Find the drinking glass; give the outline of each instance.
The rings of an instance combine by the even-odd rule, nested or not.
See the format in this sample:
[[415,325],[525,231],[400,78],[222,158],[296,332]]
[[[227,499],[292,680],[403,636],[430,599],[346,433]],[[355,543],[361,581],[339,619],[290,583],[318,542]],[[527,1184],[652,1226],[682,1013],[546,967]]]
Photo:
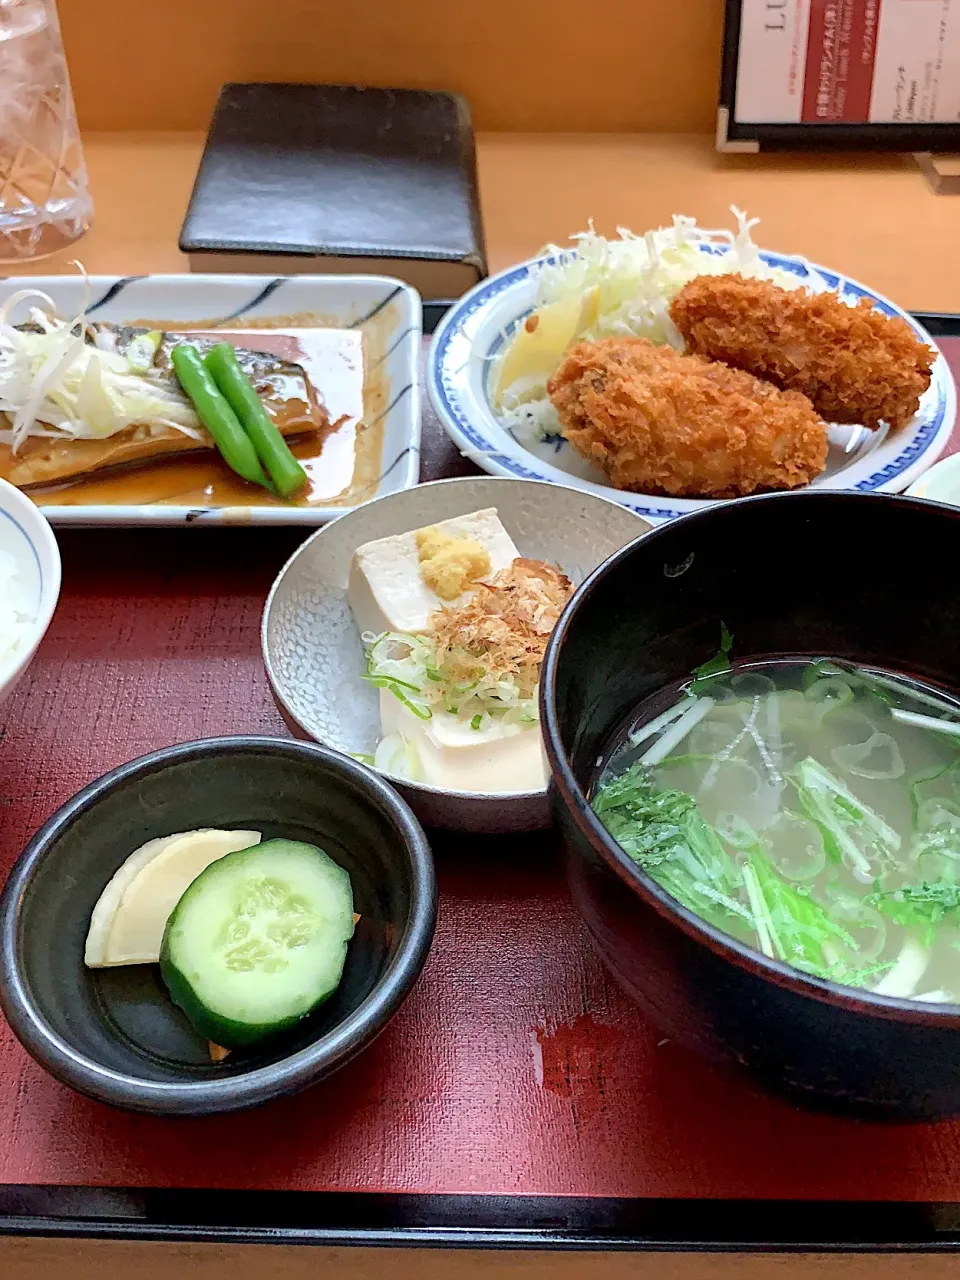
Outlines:
[[0,0],[0,263],[14,263],[49,256],[80,238],[91,224],[92,208],[55,0]]

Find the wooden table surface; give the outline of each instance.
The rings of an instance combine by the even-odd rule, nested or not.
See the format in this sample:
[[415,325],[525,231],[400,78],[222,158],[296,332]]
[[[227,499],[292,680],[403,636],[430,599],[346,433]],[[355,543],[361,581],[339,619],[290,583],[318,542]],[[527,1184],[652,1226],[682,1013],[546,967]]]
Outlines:
[[[376,1047],[356,1065],[347,1093],[329,1084],[252,1120],[216,1120],[187,1125],[122,1116],[75,1097],[42,1075],[0,1028],[0,1182],[347,1189],[628,1196],[960,1200],[960,1125],[892,1130],[803,1115],[721,1077],[658,1038],[611,985],[587,951],[555,870],[555,849],[547,837],[509,848],[449,839],[438,841],[442,906],[437,948],[414,998]],[[123,537],[92,531],[63,534],[65,575],[62,605],[32,673],[5,712],[0,870],[57,803],[109,765],[164,743],[219,731],[282,732],[260,670],[255,631],[266,587],[297,534],[266,533],[240,564],[233,553],[235,532],[177,531]],[[500,267],[595,216],[603,228],[619,220],[641,229],[681,209],[715,222],[732,199],[764,215],[770,246],[800,251],[862,279],[913,309],[960,310],[960,259],[951,253],[949,200],[930,196],[906,162],[784,162],[757,173],[745,162],[719,168],[702,140],[521,139],[485,138],[480,153],[492,266]],[[230,1249],[207,1246],[0,1240],[0,1275],[18,1280],[49,1280],[55,1267],[76,1280],[104,1271],[175,1280],[187,1275],[300,1277],[321,1264],[338,1277],[455,1273],[498,1277],[667,1275],[680,1280],[718,1270],[748,1278],[808,1272],[939,1276],[949,1258],[741,1258],[653,1257],[625,1260],[614,1255],[458,1254]],[[99,224],[77,253],[92,273],[185,269],[174,242],[198,152],[197,139],[95,139],[89,149]],[[445,470],[453,459],[434,436],[433,465]],[[451,1042],[436,1037],[450,1025],[458,1029]],[[603,1167],[603,1185],[584,1182]],[[555,199],[541,199],[548,176]]]
[[[761,246],[802,255],[865,283],[910,310],[960,311],[960,199],[934,195],[909,156],[718,156],[708,138],[690,135],[553,135],[481,134],[477,142],[481,195],[492,272],[532,255],[547,241],[561,242],[594,219],[598,230],[611,235],[618,224],[638,232],[667,223],[675,212],[695,216],[703,226],[732,226],[731,204],[762,220],[755,234]],[[90,273],[186,272],[187,262],[176,244],[202,148],[202,135],[188,134],[93,134],[85,143],[96,210],[93,231],[69,251],[31,267],[32,274],[67,271],[71,259],[79,258]]]

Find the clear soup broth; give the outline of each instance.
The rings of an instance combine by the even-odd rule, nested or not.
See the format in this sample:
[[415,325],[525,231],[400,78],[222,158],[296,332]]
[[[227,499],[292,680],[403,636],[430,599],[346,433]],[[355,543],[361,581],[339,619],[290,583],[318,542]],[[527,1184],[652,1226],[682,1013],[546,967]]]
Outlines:
[[826,659],[790,659],[732,666],[724,671],[679,684],[644,704],[619,738],[599,774],[592,803],[600,819],[629,856],[690,911],[748,945],[809,974],[887,995],[939,1003],[960,1003],[960,703],[903,676]]

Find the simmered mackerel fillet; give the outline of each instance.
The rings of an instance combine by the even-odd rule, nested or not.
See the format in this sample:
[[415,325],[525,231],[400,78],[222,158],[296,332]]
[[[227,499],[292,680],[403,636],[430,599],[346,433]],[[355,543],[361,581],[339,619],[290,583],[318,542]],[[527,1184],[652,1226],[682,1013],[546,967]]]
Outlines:
[[[29,436],[14,456],[9,446],[0,444],[0,476],[21,489],[65,483],[111,470],[214,449],[213,441],[194,439],[172,427],[135,425],[100,440]],[[265,408],[285,438],[330,430],[329,417],[301,366],[268,353],[236,347],[238,361],[262,399]],[[153,363],[169,381],[176,383],[169,353],[178,342],[189,341],[204,353],[219,341],[219,337],[189,333],[164,333]],[[90,323],[85,334],[91,343],[104,334],[116,335],[116,350],[123,353],[135,338],[150,331],[144,328]],[[0,412],[0,425],[8,425],[8,416]]]

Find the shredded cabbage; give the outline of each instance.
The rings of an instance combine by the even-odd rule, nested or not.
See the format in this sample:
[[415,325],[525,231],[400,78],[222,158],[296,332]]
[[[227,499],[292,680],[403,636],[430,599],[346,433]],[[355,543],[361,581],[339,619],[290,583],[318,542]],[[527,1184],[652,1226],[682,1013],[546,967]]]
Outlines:
[[[535,269],[537,276],[536,308],[585,295],[590,288],[599,290],[595,321],[576,335],[576,340],[595,340],[619,336],[637,336],[682,350],[684,341],[669,316],[669,305],[684,285],[698,276],[738,273],[746,277],[769,280],[789,290],[805,286],[819,292],[829,287],[808,265],[808,278],[764,263],[750,233],[758,221],[733,208],[737,231],[701,229],[693,218],[675,214],[671,225],[639,235],[618,227],[618,239],[608,239],[591,229],[573,236],[574,249],[547,244]],[[521,378],[502,391],[502,421],[521,444],[560,432],[559,420],[546,395],[546,378]]]
[[[103,440],[130,426],[173,428],[197,440],[205,436],[191,403],[171,380],[155,370],[140,367],[118,351],[85,342],[85,306],[75,318],[66,322],[55,315],[54,301],[41,291],[25,290],[13,294],[0,309],[0,411],[10,419],[10,428],[0,431],[0,440],[16,452],[28,436]],[[17,328],[10,319],[16,306],[31,299],[44,305],[27,309],[33,329]]]
[[598,320],[581,336],[590,340],[615,336],[642,336],[654,342],[683,348],[683,340],[667,313],[671,301],[685,284],[698,276],[738,273],[746,277],[770,280],[785,288],[797,289],[803,283],[797,274],[765,264],[750,233],[758,221],[733,208],[738,231],[700,229],[693,218],[675,214],[671,226],[636,235],[624,228],[618,228],[618,240],[609,240],[590,229],[572,237],[577,247],[571,251],[550,244],[543,252],[544,261],[538,269],[537,307],[596,286],[599,290]]
[[526,403],[515,403],[509,389],[505,394],[501,417],[510,434],[520,446],[529,447],[533,444],[555,439],[558,444],[563,444],[563,427],[556,409],[546,393],[545,383],[536,399]]

